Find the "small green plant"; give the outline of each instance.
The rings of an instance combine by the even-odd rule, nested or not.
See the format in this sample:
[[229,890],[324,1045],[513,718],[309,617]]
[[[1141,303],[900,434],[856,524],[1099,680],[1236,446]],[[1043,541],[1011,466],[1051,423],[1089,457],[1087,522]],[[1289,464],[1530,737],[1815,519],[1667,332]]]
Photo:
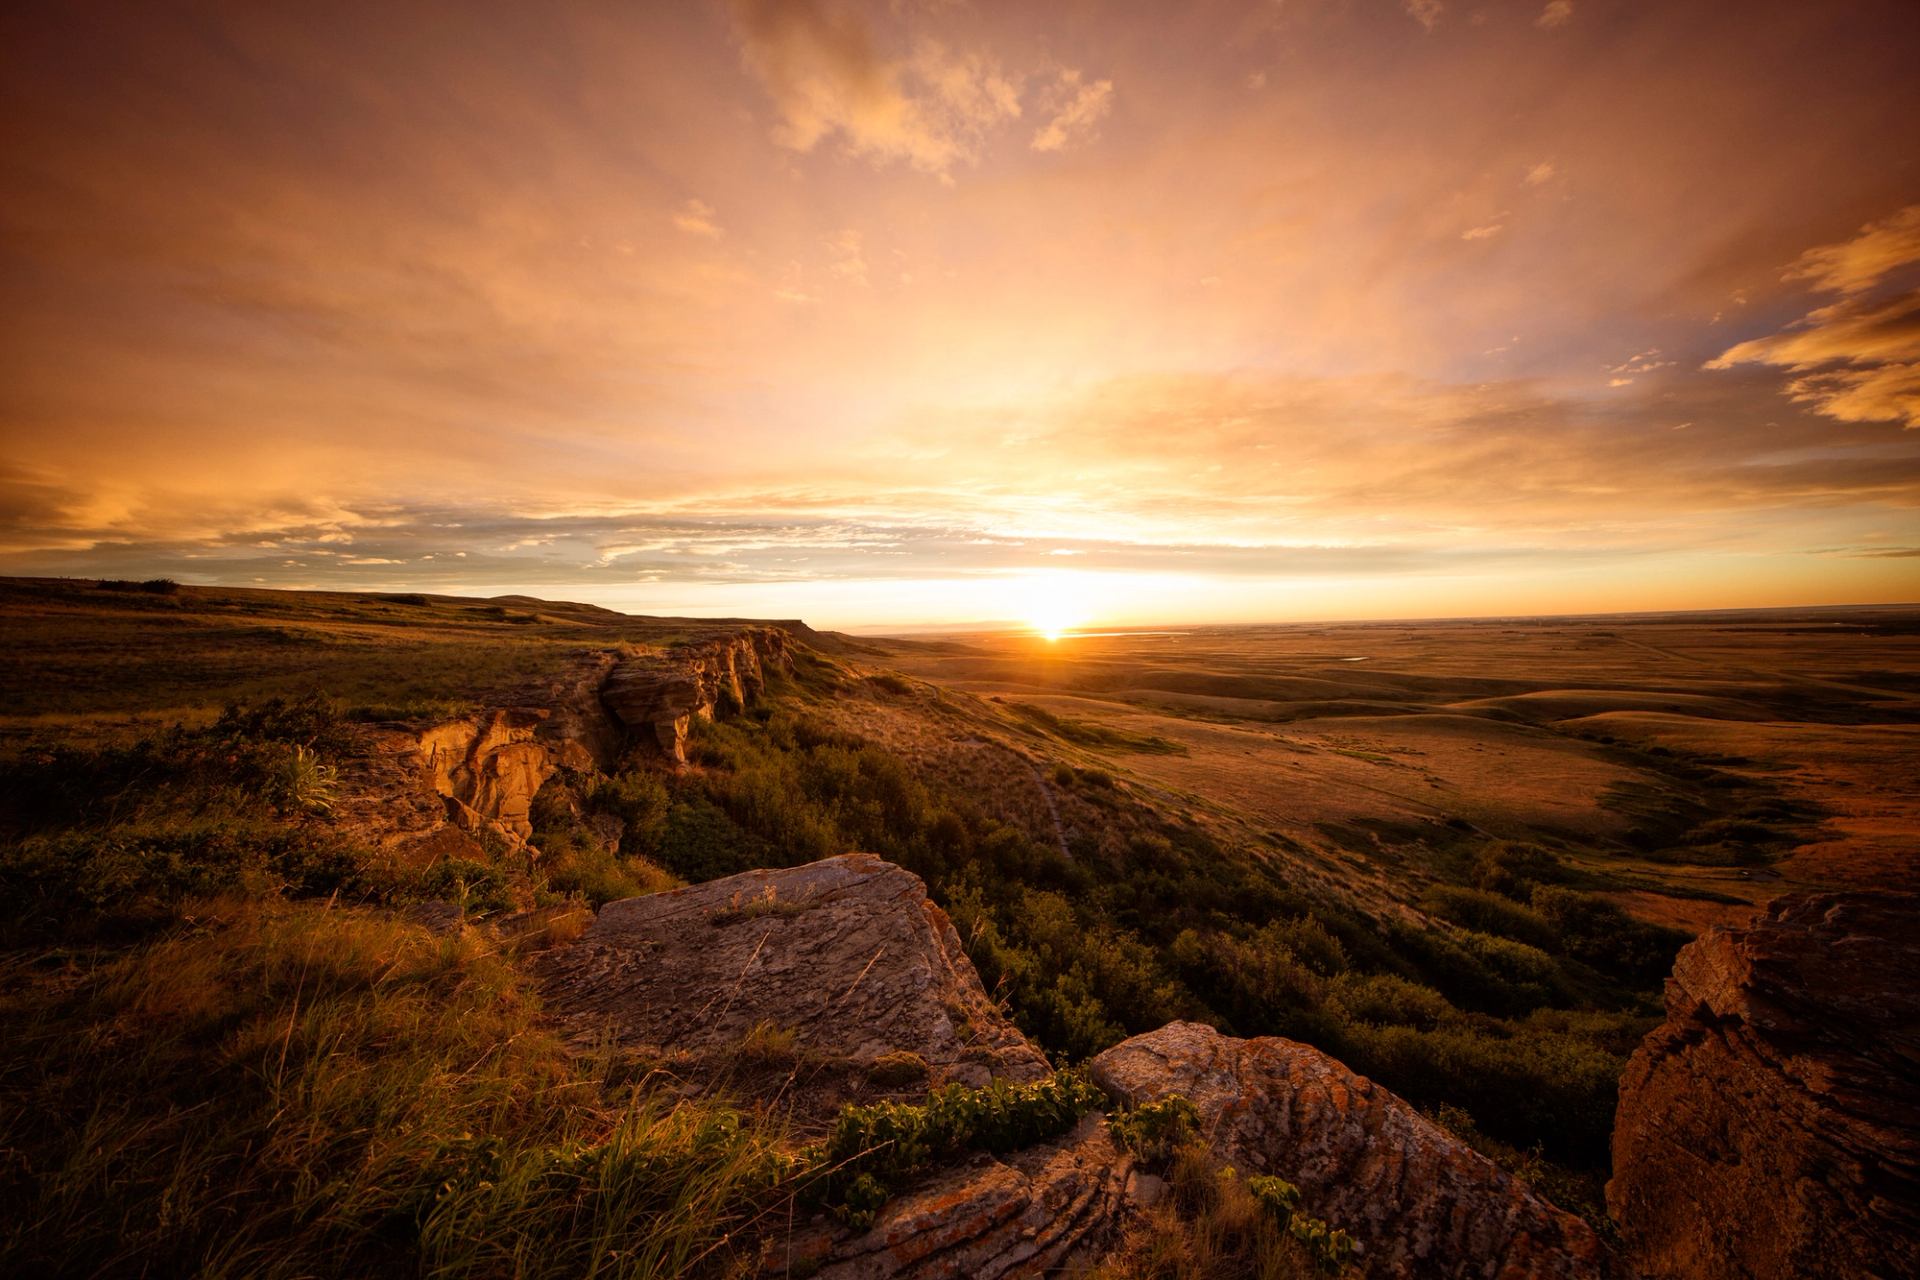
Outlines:
[[[1327,1274],[1337,1274],[1345,1267],[1353,1252],[1354,1242],[1348,1234],[1331,1226],[1323,1220],[1300,1212],[1301,1192],[1294,1184],[1275,1176],[1256,1176],[1246,1179],[1246,1188],[1255,1201],[1277,1224],[1304,1247],[1318,1269]],[[1222,1177],[1235,1177],[1235,1171],[1230,1167],[1222,1170]]]
[[1109,1127],[1115,1139],[1124,1147],[1149,1164],[1164,1164],[1176,1150],[1195,1140],[1199,1130],[1198,1112],[1184,1095],[1171,1094],[1164,1098],[1119,1112],[1110,1118]]
[[447,858],[436,863],[421,876],[420,889],[428,896],[451,902],[465,912],[487,912],[505,910],[512,906],[506,874],[497,867],[465,859]]
[[335,766],[323,762],[315,751],[304,745],[295,745],[292,751],[282,759],[272,778],[272,788],[276,802],[286,810],[318,814],[330,814],[338,793],[338,772]]

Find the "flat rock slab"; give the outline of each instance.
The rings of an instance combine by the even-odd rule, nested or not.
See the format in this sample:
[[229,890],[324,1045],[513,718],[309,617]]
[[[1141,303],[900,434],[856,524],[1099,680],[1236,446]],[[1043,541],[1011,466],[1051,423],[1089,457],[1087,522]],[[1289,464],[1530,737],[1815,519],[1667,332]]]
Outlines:
[[1177,1022],[1109,1049],[1090,1064],[1094,1078],[1109,1093],[1135,1105],[1179,1093],[1195,1104],[1214,1156],[1242,1171],[1281,1177],[1300,1187],[1305,1210],[1352,1234],[1359,1246],[1355,1262],[1372,1277],[1590,1278],[1601,1275],[1602,1249],[1593,1231],[1578,1218],[1557,1209],[1498,1167],[1420,1115],[1411,1105],[1310,1046],[1279,1038],[1237,1039],[1200,1024]]
[[1920,894],[1854,892],[1781,898],[1747,928],[1712,930],[1682,949],[1666,989],[1666,1022],[1642,1043],[1623,1076],[1607,1198],[1634,1265],[1647,1276],[1702,1278],[1789,1275],[1887,1276],[1920,1274],[1920,981]]
[[850,854],[790,869],[753,871],[671,892],[609,903],[579,943],[549,955],[543,972],[550,1007],[581,1034],[609,1031],[621,1046],[667,1054],[718,1054],[741,1045],[757,1026],[793,1034],[795,1050],[809,1059],[865,1068],[891,1052],[917,1054],[930,1071],[918,1087],[949,1081],[978,1086],[997,1076],[1023,1083],[1047,1077],[1051,1067],[988,998],[948,918],[930,901],[919,877],[871,855]]

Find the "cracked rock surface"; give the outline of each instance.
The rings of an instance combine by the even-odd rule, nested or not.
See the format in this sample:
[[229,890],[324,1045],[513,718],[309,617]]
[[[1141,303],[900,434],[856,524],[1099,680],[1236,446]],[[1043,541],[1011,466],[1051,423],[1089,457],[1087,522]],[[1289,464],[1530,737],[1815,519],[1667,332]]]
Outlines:
[[550,1002],[570,1021],[603,1023],[622,1044],[685,1052],[737,1046],[759,1025],[792,1032],[799,1052],[864,1066],[889,1053],[917,1054],[935,1081],[982,1085],[995,1076],[1025,1083],[1050,1074],[1048,1062],[990,1002],[946,914],[929,900],[920,878],[872,855],[850,854],[794,868],[752,871],[683,889],[607,904],[582,940],[552,957],[545,973]]
[[1214,1156],[1244,1172],[1279,1176],[1299,1186],[1306,1211],[1350,1233],[1359,1245],[1355,1260],[1365,1275],[1379,1277],[1589,1278],[1601,1275],[1602,1249],[1593,1231],[1578,1218],[1559,1210],[1391,1093],[1309,1046],[1281,1038],[1238,1039],[1201,1024],[1178,1022],[1116,1045],[1092,1061],[1093,1078],[1111,1094],[1136,1105],[1179,1092],[1195,1105]]

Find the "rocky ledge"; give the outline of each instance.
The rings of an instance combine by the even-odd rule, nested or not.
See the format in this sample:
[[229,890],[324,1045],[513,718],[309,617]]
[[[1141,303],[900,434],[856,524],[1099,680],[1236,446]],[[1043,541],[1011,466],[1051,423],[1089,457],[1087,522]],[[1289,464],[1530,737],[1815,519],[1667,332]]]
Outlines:
[[728,702],[739,708],[755,700],[764,688],[767,670],[787,671],[791,668],[794,638],[784,627],[747,627],[733,635],[653,653],[622,657],[610,672],[600,693],[606,706],[628,731],[649,736],[675,761],[684,762],[684,744],[693,716],[709,719]]
[[1847,893],[1783,898],[1748,928],[1712,930],[1682,950],[1666,989],[1666,1022],[1635,1052],[1622,1079],[1608,1198],[1634,1266],[1648,1276],[1702,1278],[1806,1275],[1911,1276],[1920,1253],[1920,965],[1920,894]]
[[1552,1206],[1496,1166],[1417,1113],[1409,1104],[1312,1047],[1282,1038],[1237,1039],[1200,1024],[1177,1022],[1109,1049],[1092,1062],[1093,1078],[1110,1094],[1135,1105],[1180,1093],[1193,1102],[1214,1155],[1242,1171],[1281,1177],[1301,1188],[1304,1209],[1347,1231],[1357,1240],[1356,1264],[1373,1277],[1598,1277],[1602,1247],[1585,1222]]

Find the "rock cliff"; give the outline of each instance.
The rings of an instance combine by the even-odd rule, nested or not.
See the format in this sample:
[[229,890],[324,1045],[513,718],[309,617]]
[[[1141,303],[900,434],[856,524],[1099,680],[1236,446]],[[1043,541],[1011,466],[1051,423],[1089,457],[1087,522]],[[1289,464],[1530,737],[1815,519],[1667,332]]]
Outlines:
[[1600,1243],[1586,1223],[1554,1207],[1384,1089],[1309,1046],[1280,1038],[1236,1039],[1200,1024],[1177,1022],[1109,1049],[1092,1062],[1093,1077],[1107,1092],[1136,1105],[1179,1092],[1194,1103],[1214,1155],[1244,1171],[1282,1177],[1301,1188],[1305,1210],[1351,1233],[1359,1244],[1355,1263],[1373,1277],[1597,1277],[1602,1263]]
[[1634,1266],[1654,1277],[1887,1276],[1920,1274],[1920,1039],[1920,894],[1847,893],[1783,898],[1747,928],[1713,930],[1682,950],[1666,989],[1666,1021],[1635,1053],[1622,1080],[1608,1198]]
[[746,706],[763,692],[767,670],[790,671],[794,640],[783,627],[746,627],[736,634],[655,653],[626,656],[617,662],[600,691],[606,706],[630,732],[649,735],[673,760],[684,761],[684,741],[693,716],[709,719],[724,705]]

